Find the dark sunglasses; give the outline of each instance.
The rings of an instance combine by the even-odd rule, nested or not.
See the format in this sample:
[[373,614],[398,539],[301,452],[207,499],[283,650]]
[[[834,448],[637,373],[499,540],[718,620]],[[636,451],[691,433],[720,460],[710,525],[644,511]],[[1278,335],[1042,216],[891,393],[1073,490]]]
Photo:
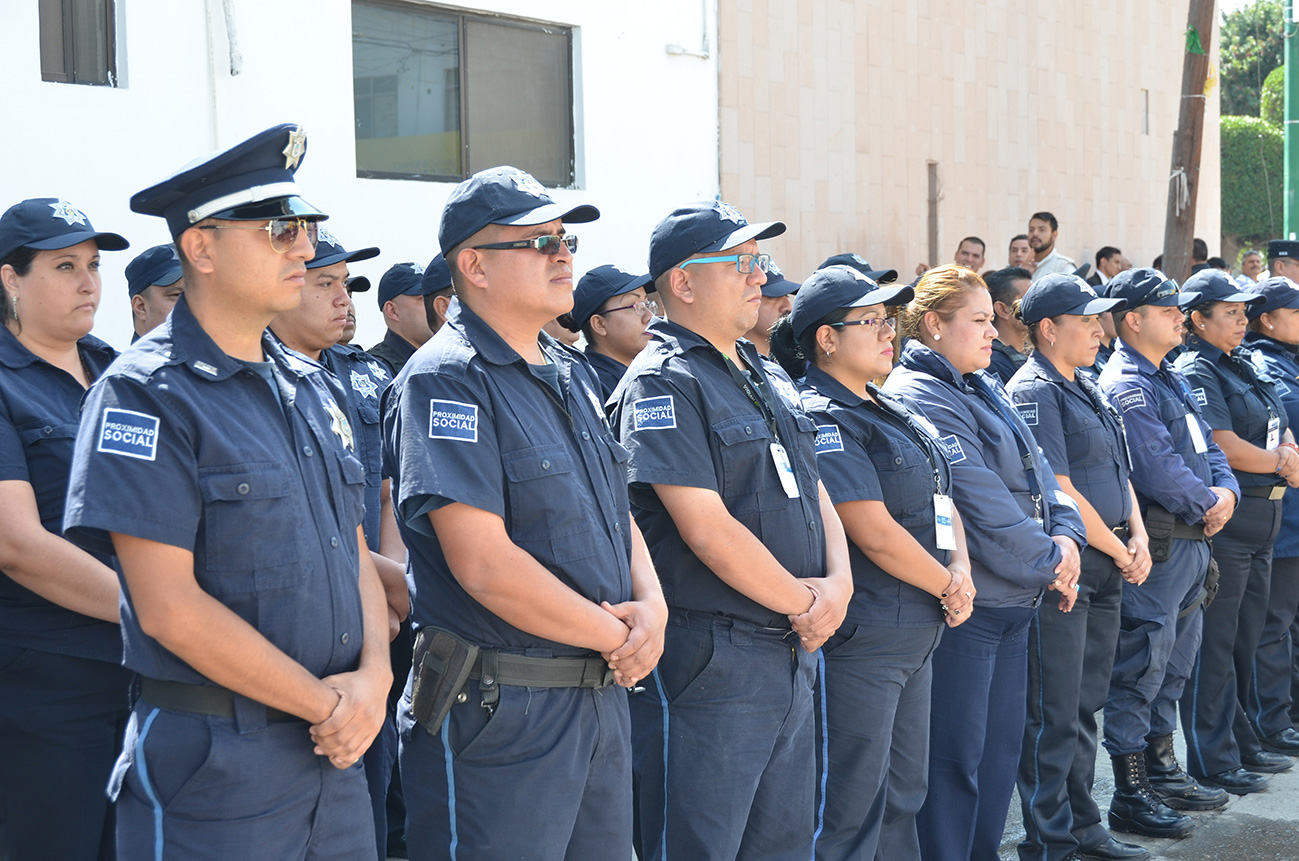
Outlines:
[[318,222],[297,217],[273,219],[264,225],[226,224],[200,225],[200,229],[216,230],[223,229],[263,230],[267,231],[272,249],[278,253],[284,254],[296,244],[300,232],[304,227],[313,250],[318,246]]
[[578,245],[578,236],[571,234],[565,235],[550,235],[540,236],[533,239],[510,242],[503,242],[472,246],[474,250],[485,249],[497,249],[501,250],[531,248],[544,255],[554,255],[559,253],[561,246],[566,247],[571,255],[576,252]]

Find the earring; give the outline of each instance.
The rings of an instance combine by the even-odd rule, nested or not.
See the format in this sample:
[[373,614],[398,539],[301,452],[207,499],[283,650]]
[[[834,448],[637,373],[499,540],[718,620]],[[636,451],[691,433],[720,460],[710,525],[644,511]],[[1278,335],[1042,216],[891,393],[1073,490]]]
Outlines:
[[934,334],[934,339],[935,341],[939,341],[941,340],[941,336],[938,332]]
[[1053,338],[1048,340],[1051,346],[1054,346],[1054,339]]
[[1269,329],[1274,329],[1274,325],[1269,323],[1267,325]]
[[827,358],[832,357],[834,352],[835,351],[831,348],[826,350],[826,354]]

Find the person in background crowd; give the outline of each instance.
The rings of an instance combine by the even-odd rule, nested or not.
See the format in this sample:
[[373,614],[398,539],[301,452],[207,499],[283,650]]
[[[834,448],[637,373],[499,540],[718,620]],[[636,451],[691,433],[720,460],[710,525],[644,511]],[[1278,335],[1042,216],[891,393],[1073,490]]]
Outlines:
[[1022,351],[1027,347],[1027,329],[1013,312],[1014,304],[1021,299],[1033,282],[1032,277],[1027,270],[1018,268],[1007,268],[989,273],[985,283],[992,299],[994,315],[993,324],[997,333],[992,345],[993,351],[989,370],[1005,386],[1027,357]]
[[565,327],[557,318],[546,322],[542,328],[544,332],[557,340],[567,346],[574,347],[578,342],[580,338],[580,333],[574,332]]
[[1058,232],[1058,223],[1056,218],[1051,212],[1037,212],[1030,217],[1028,228],[1029,243],[1034,253],[1035,266],[1032,270],[1032,280],[1036,281],[1047,275],[1073,272],[1078,266],[1072,259],[1061,254],[1056,247]]
[[[1271,587],[1267,611],[1242,704],[1263,749],[1292,756],[1299,755],[1299,738],[1289,713],[1292,705],[1291,674],[1294,646],[1291,633],[1299,608],[1299,493],[1286,490],[1282,504],[1282,522],[1273,549]],[[1250,323],[1242,347],[1260,380],[1272,386],[1284,406],[1291,430],[1299,423],[1299,362],[1295,352],[1299,344],[1299,287],[1282,276],[1248,284],[1243,292],[1262,296],[1264,301],[1246,306]]]
[[1116,350],[1098,380],[1102,390],[1123,416],[1132,460],[1132,483],[1150,542],[1152,569],[1144,583],[1124,585],[1120,609],[1121,625],[1104,713],[1104,744],[1111,757],[1116,786],[1108,814],[1110,829],[1154,837],[1182,837],[1195,827],[1194,821],[1177,810],[1211,810],[1227,804],[1226,791],[1201,786],[1178,765],[1173,747],[1177,705],[1199,646],[1206,575],[1210,562],[1207,538],[1217,533],[1231,516],[1240,489],[1185,383],[1164,356],[1182,340],[1182,304],[1198,301],[1198,294],[1180,292],[1177,283],[1153,268],[1123,271],[1106,285],[1106,296],[1126,300],[1128,306],[1116,314]]
[[1025,724],[1028,630],[1047,589],[1058,591],[1060,611],[1068,612],[1076,600],[1080,549],[1086,545],[1085,527],[1075,505],[1063,493],[1032,434],[994,378],[984,372],[992,358],[993,302],[981,277],[962,266],[943,266],[925,273],[903,318],[903,332],[910,338],[883,391],[911,399],[935,426],[951,465],[954,501],[962,516],[977,596],[970,620],[945,632],[933,658],[933,695],[931,704],[929,790],[918,820],[923,859],[996,859],[1013,790]]
[[901,400],[884,394],[871,381],[886,376],[892,367],[894,322],[888,310],[911,299],[911,287],[880,287],[851,268],[837,265],[814,272],[796,298],[792,315],[778,322],[772,334],[773,354],[793,379],[803,379],[802,403],[817,425],[817,460],[823,480],[848,535],[854,591],[843,626],[823,645],[819,707],[820,814],[815,847],[817,859],[920,857],[916,818],[927,789],[931,661],[945,622],[953,628],[969,619],[974,593],[960,518],[951,504],[950,467],[931,423]]
[[897,281],[898,273],[893,269],[882,270],[873,268],[870,263],[860,256],[854,253],[842,253],[831,256],[824,261],[816,268],[821,269],[836,265],[845,265],[856,270],[879,285],[889,284]]
[[1095,287],[1102,287],[1113,277],[1131,266],[1119,249],[1111,246],[1105,246],[1096,252],[1095,259],[1096,263],[1095,270],[1087,279],[1087,283]]
[[1285,277],[1299,284],[1299,241],[1289,240],[1270,240],[1268,246],[1268,260],[1271,276]]
[[394,377],[400,371],[413,353],[431,337],[421,296],[424,267],[415,261],[395,264],[384,273],[378,285],[377,297],[387,330],[384,339],[367,352],[386,363]]
[[[953,262],[971,269],[977,272],[983,265],[985,258],[986,246],[983,240],[974,236],[964,238],[958,243],[958,247],[954,255]],[[921,276],[932,267],[927,264],[921,263],[916,266],[916,275]]]
[[581,332],[585,339],[585,355],[599,379],[603,403],[608,400],[631,362],[651,339],[647,327],[657,311],[657,305],[645,299],[645,286],[651,282],[648,275],[636,275],[613,265],[602,265],[589,270],[580,280],[574,292],[574,306],[572,311],[558,318],[569,331]]
[[427,325],[434,334],[445,324],[449,312],[450,304],[455,294],[449,268],[443,255],[439,252],[425,268],[422,280],[421,290]]
[[1206,268],[1210,268],[1208,248],[1206,242],[1202,239],[1198,238],[1194,238],[1192,248],[1192,265],[1191,274],[1194,274]]
[[365,292],[371,289],[371,283],[366,276],[351,276],[345,282],[349,297],[349,301],[347,313],[347,322],[344,327],[343,334],[339,340],[339,345],[350,345],[355,336],[356,328],[356,309],[354,299],[356,293]]
[[1243,289],[1259,281],[1263,271],[1263,258],[1261,252],[1254,250],[1247,250],[1241,259],[1241,273],[1236,278],[1237,285]]
[[120,665],[119,588],[110,553],[86,553],[62,537],[65,501],[81,402],[86,390],[117,355],[109,345],[90,335],[101,294],[100,252],[125,250],[129,243],[118,234],[96,231],[86,215],[64,199],[36,197],[13,205],[0,218],[0,455],[0,699],[0,742],[4,747],[4,779],[0,781],[0,858],[17,859],[57,858],[72,861],[109,861],[115,857],[114,810],[105,793],[127,722],[132,673]]
[[773,261],[768,267],[767,278],[761,289],[762,296],[757,323],[743,336],[754,344],[760,355],[766,357],[771,355],[770,332],[773,325],[781,318],[788,315],[792,307],[793,296],[800,288],[800,284],[785,277],[783,273]]
[[1224,259],[1220,257],[1211,257],[1208,261],[1208,266],[1230,274],[1228,265]]
[[1246,306],[1265,302],[1260,294],[1239,292],[1227,273],[1207,267],[1187,279],[1186,290],[1200,293],[1197,301],[1187,303],[1186,351],[1174,364],[1186,379],[1218,446],[1224,454],[1241,489],[1236,513],[1215,539],[1210,551],[1220,573],[1216,596],[1205,609],[1202,640],[1185,696],[1180,703],[1189,771],[1203,783],[1240,795],[1268,788],[1268,780],[1257,772],[1281,772],[1293,766],[1287,757],[1263,750],[1247,721],[1236,720],[1245,706],[1255,653],[1267,612],[1273,547],[1281,522],[1282,500],[1287,482],[1299,486],[1299,451],[1294,446],[1284,405],[1272,382],[1260,380],[1251,363],[1237,351],[1247,328]]
[[180,263],[173,243],[167,243],[152,247],[141,253],[127,265],[125,273],[127,278],[134,331],[132,342],[152,331],[165,321],[183,290],[184,285]]
[[1036,265],[1035,256],[1027,234],[1018,234],[1011,239],[1009,246],[1007,266],[1011,268],[1022,268],[1032,273]]
[[1020,759],[1018,785],[1026,834],[1018,849],[1022,860],[1070,858],[1075,851],[1085,859],[1148,859],[1145,849],[1117,841],[1106,830],[1092,795],[1097,748],[1096,713],[1105,705],[1120,622],[1120,601],[1125,580],[1139,586],[1146,579],[1151,565],[1146,534],[1131,485],[1128,446],[1121,419],[1091,379],[1079,371],[1094,364],[1102,330],[1096,315],[1125,306],[1127,300],[1098,298],[1092,287],[1074,275],[1047,275],[1031,287],[1017,306],[1018,318],[1027,326],[1034,351],[1009,383],[1008,392],[1054,470],[1059,485],[1077,505],[1087,529],[1077,601],[1067,615],[1049,601],[1040,606],[1029,635],[1028,716]]

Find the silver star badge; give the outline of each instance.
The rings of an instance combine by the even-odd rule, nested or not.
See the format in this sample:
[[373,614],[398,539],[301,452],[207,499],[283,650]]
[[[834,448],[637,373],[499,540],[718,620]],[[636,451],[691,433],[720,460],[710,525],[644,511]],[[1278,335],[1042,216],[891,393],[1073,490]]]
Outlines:
[[337,404],[331,400],[326,406],[326,410],[331,418],[331,430],[340,440],[347,450],[355,450],[353,432],[349,421]]
[[299,126],[290,132],[288,143],[282,152],[286,159],[285,169],[296,169],[305,151],[306,132]]

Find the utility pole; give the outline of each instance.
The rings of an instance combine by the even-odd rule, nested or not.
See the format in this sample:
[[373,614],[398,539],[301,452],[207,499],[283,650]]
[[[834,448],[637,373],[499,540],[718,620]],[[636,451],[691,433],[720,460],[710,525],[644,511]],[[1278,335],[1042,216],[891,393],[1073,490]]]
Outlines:
[[1299,183],[1299,39],[1295,38],[1298,30],[1294,0],[1285,0],[1284,9],[1284,145],[1284,202],[1283,229],[1285,238],[1296,239],[1299,231],[1299,201],[1296,197],[1296,187]]
[[[1164,273],[1182,283],[1189,277],[1192,263],[1191,259],[1201,158],[1201,145],[1207,97],[1204,92],[1209,63],[1209,53],[1217,0],[1190,0],[1189,7],[1178,126],[1174,140],[1163,256]],[[1202,53],[1192,50],[1202,45]]]

